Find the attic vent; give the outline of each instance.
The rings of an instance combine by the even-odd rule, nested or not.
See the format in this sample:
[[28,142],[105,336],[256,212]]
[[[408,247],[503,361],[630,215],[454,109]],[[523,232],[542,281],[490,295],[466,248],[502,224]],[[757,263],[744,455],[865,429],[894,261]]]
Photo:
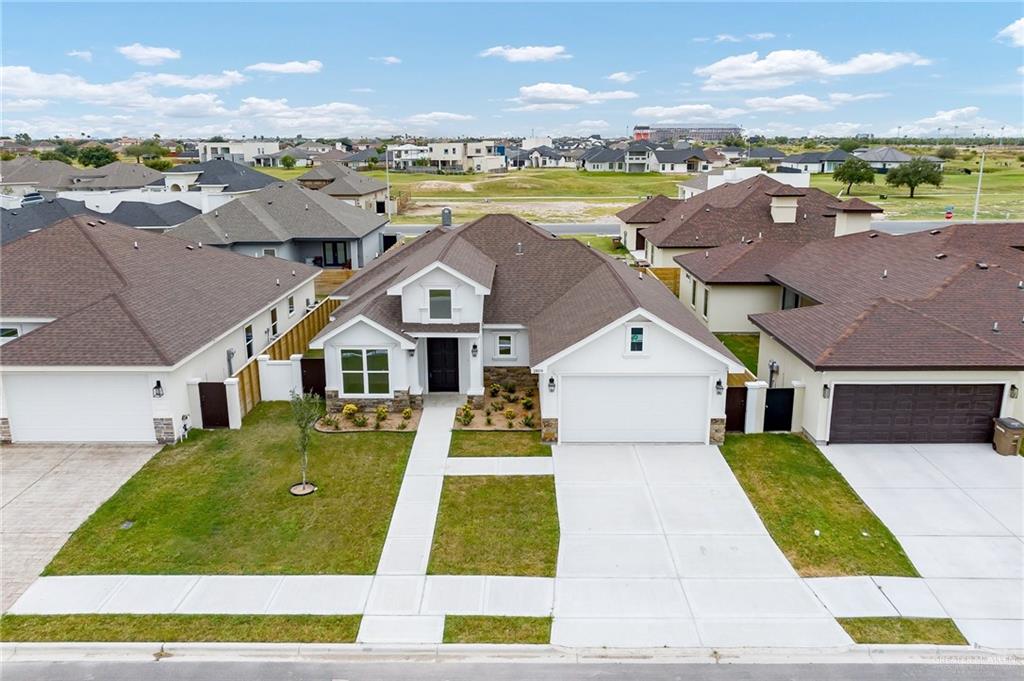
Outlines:
[[11,214],[13,216],[19,215],[17,211],[12,211]]
[[1000,330],[998,321],[994,321],[992,327],[992,332],[995,333],[999,333]]
[[133,248],[135,249],[139,249],[139,245],[137,241],[134,241],[133,244]]
[[743,243],[747,243],[745,244],[749,245],[753,243],[753,240],[751,239],[749,240],[747,240]]
[[274,202],[272,200],[268,200],[267,203],[269,205],[270,205]]
[[280,286],[280,279],[278,278],[279,279],[275,279],[275,284],[276,286]]
[[881,277],[883,279],[887,278],[888,274],[888,270],[887,269],[883,269],[883,271]]
[[937,260],[945,259],[948,256],[944,253],[939,253],[934,256]]
[[989,267],[988,263],[984,262],[978,262],[977,261],[976,266],[979,270],[985,270],[989,269]]
[[517,242],[515,248],[515,253],[517,256],[522,255],[524,254],[524,250],[522,242]]
[[872,233],[868,235],[868,239],[869,238],[873,239],[878,237],[879,235],[876,233]]
[[306,203],[305,206],[305,210],[307,210],[308,212],[309,208],[308,203]]

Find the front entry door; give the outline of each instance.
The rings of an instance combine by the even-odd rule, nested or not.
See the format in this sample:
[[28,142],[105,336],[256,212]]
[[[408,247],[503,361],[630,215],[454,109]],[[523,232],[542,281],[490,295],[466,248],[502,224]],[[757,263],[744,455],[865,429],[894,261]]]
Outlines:
[[454,338],[427,338],[428,388],[430,392],[457,392],[459,388],[458,355],[458,340]]

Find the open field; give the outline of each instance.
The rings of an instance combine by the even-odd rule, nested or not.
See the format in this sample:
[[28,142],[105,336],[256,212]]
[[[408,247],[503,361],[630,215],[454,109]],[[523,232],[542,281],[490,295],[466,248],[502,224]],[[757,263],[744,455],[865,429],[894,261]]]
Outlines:
[[256,167],[254,170],[285,181],[295,179],[309,171],[311,168],[299,167],[290,169],[280,168]]
[[[690,176],[684,175],[665,175],[657,173],[616,173],[606,172],[588,173],[569,168],[555,169],[523,169],[501,174],[440,175],[420,173],[390,173],[390,180],[394,189],[407,191],[415,198],[515,198],[522,197],[545,198],[602,198],[637,199],[653,194],[677,195],[676,184]],[[386,175],[381,169],[365,173],[382,180]]]

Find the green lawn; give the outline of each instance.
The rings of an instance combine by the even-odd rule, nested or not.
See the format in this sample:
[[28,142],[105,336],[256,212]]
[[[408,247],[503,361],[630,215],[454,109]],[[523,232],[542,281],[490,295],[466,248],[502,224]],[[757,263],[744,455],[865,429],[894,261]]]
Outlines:
[[550,617],[510,617],[488,616],[448,616],[445,619],[443,643],[510,644],[546,644],[550,642],[551,626],[552,621]]
[[562,238],[572,238],[590,246],[595,249],[614,257],[628,259],[632,260],[632,257],[627,249],[623,246],[614,247],[611,236],[604,236],[589,234],[572,234],[568,235],[558,235]]
[[854,575],[874,575],[919,576],[895,537],[867,507],[815,446],[799,436],[786,434],[729,435],[720,449],[773,538],[799,573],[806,577]]
[[749,334],[731,333],[715,333],[718,338],[752,373],[756,375],[757,369],[759,346],[759,334],[753,333]]
[[554,576],[558,550],[559,532],[553,476],[455,476],[445,477],[427,574],[442,574]]
[[448,456],[453,457],[511,456],[551,456],[551,445],[542,442],[539,432],[470,431],[466,430],[454,430],[452,434],[451,446]]
[[865,644],[923,644],[946,645],[968,645],[955,623],[951,619],[937,618],[880,618],[836,618],[856,643]]
[[298,167],[290,169],[265,167],[255,167],[254,170],[269,175],[278,179],[286,181],[296,179],[310,170],[310,168],[302,167]]
[[109,615],[4,615],[0,620],[0,640],[7,642],[219,642],[239,642],[350,643],[355,641],[361,619],[360,615],[330,616],[289,615]]
[[[296,432],[287,402],[259,403],[239,430],[197,431],[186,442],[164,448],[77,530],[47,568],[44,574],[372,574],[377,566],[412,442],[413,433],[356,433],[337,436],[312,433],[308,476],[320,489],[309,498],[293,498],[287,488],[299,478],[299,462],[295,447]],[[122,530],[122,522],[133,521],[131,528]]]

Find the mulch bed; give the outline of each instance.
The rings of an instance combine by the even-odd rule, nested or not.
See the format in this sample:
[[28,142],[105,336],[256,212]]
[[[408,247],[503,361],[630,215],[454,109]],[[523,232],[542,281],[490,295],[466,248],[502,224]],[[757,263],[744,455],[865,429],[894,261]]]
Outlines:
[[[362,414],[366,419],[366,425],[359,427],[353,421],[339,414],[329,414],[314,425],[317,431],[323,433],[344,433],[374,431],[385,432],[416,432],[422,413],[422,409],[413,409],[411,418],[406,421],[402,419],[400,413],[389,413],[385,420],[380,423],[380,427],[376,428],[377,420],[375,412],[363,412]],[[404,421],[405,427],[400,427]]]
[[[484,409],[473,409],[473,420],[467,425],[463,424],[459,419],[462,409],[457,413],[453,426],[453,430],[500,431],[530,431],[539,430],[541,420],[539,402],[534,388],[531,397],[522,392],[517,392],[511,402],[505,399],[508,395],[504,392],[495,397],[491,396],[489,392],[484,396]],[[515,414],[511,429],[504,413],[506,409],[512,409]],[[534,423],[529,427],[523,423],[523,418],[531,415]],[[522,403],[523,398],[532,401],[532,409],[526,409]],[[487,424],[488,414],[489,409],[491,423]]]

